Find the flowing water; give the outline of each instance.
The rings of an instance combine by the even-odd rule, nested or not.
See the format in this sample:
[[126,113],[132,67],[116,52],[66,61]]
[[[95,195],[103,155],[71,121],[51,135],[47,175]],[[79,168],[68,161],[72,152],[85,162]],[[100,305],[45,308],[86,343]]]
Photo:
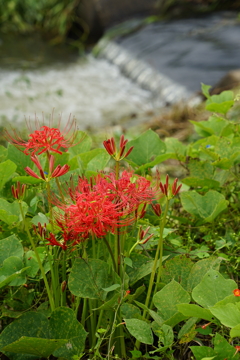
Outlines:
[[25,117],[34,119],[35,114],[40,118],[43,113],[46,118],[54,108],[55,114],[62,114],[63,121],[68,119],[69,115],[75,116],[80,129],[97,129],[125,122],[124,126],[132,125],[145,120],[147,114],[167,103],[172,103],[191,96],[199,90],[201,81],[212,86],[228,71],[240,67],[240,24],[235,13],[223,13],[201,18],[154,23],[147,26],[130,35],[118,38],[114,41],[103,42],[101,57],[96,59],[90,54],[81,57],[64,47],[52,47],[36,35],[29,37],[10,38],[5,35],[0,35],[0,120],[2,125],[8,122],[19,126],[23,122]]
[[[76,117],[79,128],[84,129],[88,128],[97,129],[107,126],[117,124],[119,120],[132,114],[146,113],[155,106],[151,92],[142,89],[128,78],[122,75],[118,67],[104,59],[97,59],[90,55],[80,57],[73,54],[66,58],[65,49],[58,50],[56,54],[49,46],[48,51],[42,46],[41,40],[37,37],[33,53],[29,49],[29,45],[18,48],[25,53],[21,56],[12,49],[10,56],[8,51],[2,52],[0,72],[0,119],[3,126],[8,120],[11,124],[18,125],[22,123],[25,117],[34,119],[35,113],[40,119],[43,113],[46,118],[54,110],[55,115],[62,114],[62,121],[67,120],[70,114]],[[27,39],[19,39],[25,43]],[[6,46],[2,42],[2,47]]]

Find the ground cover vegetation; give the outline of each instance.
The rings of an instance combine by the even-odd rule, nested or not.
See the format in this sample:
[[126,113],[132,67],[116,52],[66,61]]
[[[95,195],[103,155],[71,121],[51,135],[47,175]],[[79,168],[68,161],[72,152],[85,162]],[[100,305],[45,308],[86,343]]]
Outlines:
[[[1,324],[0,345],[1,357],[13,360],[57,359],[61,360],[94,359],[158,359],[235,360],[239,358],[240,344],[240,294],[238,274],[239,260],[239,177],[240,139],[239,118],[229,119],[229,115],[238,99],[230,90],[217,95],[209,95],[209,86],[203,84],[202,89],[207,99],[205,108],[212,113],[207,121],[192,121],[199,138],[185,145],[173,136],[162,140],[156,132],[149,130],[129,141],[122,135],[117,139],[107,138],[101,147],[93,147],[90,135],[76,129],[74,120],[70,119],[65,127],[55,126],[53,117],[45,125],[36,119],[35,124],[29,123],[28,136],[23,138],[13,129],[6,130],[7,146],[0,146],[0,227],[0,268]],[[187,175],[180,180],[161,175],[157,166],[173,158]]]

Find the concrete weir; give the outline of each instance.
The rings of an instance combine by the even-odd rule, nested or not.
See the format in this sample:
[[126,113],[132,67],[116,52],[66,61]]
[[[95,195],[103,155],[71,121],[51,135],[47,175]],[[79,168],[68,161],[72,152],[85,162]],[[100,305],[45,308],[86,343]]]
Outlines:
[[173,81],[169,78],[152,67],[144,61],[136,58],[129,52],[113,41],[103,38],[98,44],[98,56],[106,59],[120,68],[121,72],[144,89],[151,91],[154,96],[163,104],[161,105],[172,104],[184,100],[194,104],[201,100],[200,98],[187,90],[187,88]]

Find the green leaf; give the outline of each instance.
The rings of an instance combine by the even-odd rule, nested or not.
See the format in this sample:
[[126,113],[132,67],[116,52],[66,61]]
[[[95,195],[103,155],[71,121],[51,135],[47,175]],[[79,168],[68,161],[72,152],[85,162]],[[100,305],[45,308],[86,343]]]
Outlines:
[[232,338],[236,337],[240,337],[240,324],[237,325],[230,330],[230,337]]
[[[84,349],[85,340],[87,334],[80,323],[76,319],[75,313],[72,309],[65,307],[60,307],[52,312],[50,320],[40,312],[27,312],[17,319],[3,330],[0,336],[0,348],[10,359],[15,359],[14,351],[18,352],[16,359],[23,360],[28,359],[39,359],[40,356],[48,357],[52,354],[57,357],[62,357],[68,360],[72,360],[74,356],[80,356]],[[27,355],[32,354],[33,356]]]
[[206,222],[211,222],[223,211],[227,208],[228,202],[223,195],[213,190],[210,190],[203,196],[194,191],[188,192],[184,192],[180,195],[183,207],[186,211],[197,217],[201,218]]
[[216,333],[214,340],[214,351],[224,359],[225,358],[226,358],[230,360],[236,358],[234,357],[236,349],[228,343],[228,341],[222,336],[218,333]]
[[[23,314],[20,318],[17,319],[5,328],[0,335],[0,347],[1,351],[6,346],[17,341],[24,336],[28,337],[45,338],[45,339],[49,338],[49,327],[48,320],[45,316],[40,313],[28,312]],[[3,351],[8,357],[12,358],[12,352]],[[26,357],[22,357],[23,360],[29,358]],[[35,357],[32,358],[36,359]]]
[[187,177],[183,179],[180,181],[190,187],[196,188],[200,187],[203,188],[215,189],[219,189],[220,185],[221,184],[217,181],[209,179],[202,179],[195,177]]
[[152,345],[153,343],[153,336],[150,325],[144,321],[137,319],[124,319],[127,329],[130,333],[133,336],[139,341],[144,344],[147,344]]
[[233,100],[229,100],[231,101],[227,101],[220,103],[216,103],[212,102],[205,106],[206,110],[217,112],[225,115],[230,109],[233,106],[234,102]]
[[86,152],[80,154],[79,157],[80,158],[84,169],[86,169],[89,162],[94,159],[97,155],[101,154],[105,154],[107,152],[103,149],[101,149],[97,148],[90,151]]
[[193,262],[187,257],[183,255],[178,255],[180,256],[176,256],[169,260],[165,262],[162,274],[161,281],[164,283],[168,283],[173,279],[181,284],[181,285],[185,290],[187,287],[187,283],[189,275],[189,273],[193,265]]
[[[8,285],[13,286],[18,286],[24,284],[26,280],[25,276],[23,274],[23,264],[22,260],[18,257],[14,256],[11,256],[4,260],[3,265],[0,269],[0,278],[4,277],[6,278],[12,275],[17,273],[19,275],[13,278],[15,279]],[[28,267],[24,269],[28,269]]]
[[[229,128],[229,121],[216,115],[214,115],[209,117],[208,121],[199,121],[201,122],[195,121],[190,121],[194,126],[196,130],[197,133],[202,136],[209,136],[213,135],[222,136],[223,133],[225,133],[225,136],[230,134],[233,130],[231,127]],[[228,133],[227,129],[229,129],[229,133]]]
[[238,287],[234,280],[226,279],[217,271],[213,270],[209,270],[205,275],[199,284],[193,289],[192,294],[193,299],[199,304],[204,307],[211,307],[215,305],[219,301],[223,299],[232,293],[234,289]]
[[105,288],[103,288],[104,291],[109,292],[113,291],[120,287],[120,284],[114,284],[109,287]]
[[213,86],[203,84],[202,82],[201,85],[201,89],[203,94],[206,98],[210,98],[209,89]]
[[229,303],[230,304],[222,305],[216,305],[213,307],[209,308],[209,309],[214,316],[218,319],[219,319],[222,324],[228,327],[232,328],[240,324],[240,312],[238,308],[235,304]]
[[178,139],[171,137],[167,138],[165,138],[166,152],[166,153],[170,153],[174,155],[173,158],[178,159],[182,161],[185,161],[186,151],[187,147],[181,142]]
[[162,326],[158,326],[155,322],[156,325],[153,328],[153,330],[156,336],[158,336],[159,340],[163,345],[163,346],[168,347],[172,345],[174,340],[174,336],[173,331],[171,326],[163,324]]
[[[144,277],[151,273],[153,268],[154,260],[152,260],[145,256],[141,254],[135,253],[131,254],[132,266],[127,268],[127,273],[129,277],[131,286]],[[162,260],[163,261],[168,258],[168,256],[164,256]],[[157,267],[158,269],[159,264],[158,262]]]
[[62,339],[58,340],[54,339],[47,339],[23,336],[18,340],[6,346],[2,349],[5,352],[11,352],[21,354],[30,354],[35,355],[39,357],[48,357],[57,349],[67,343],[67,340]]
[[174,280],[173,280],[162,289],[153,296],[153,302],[156,307],[157,307],[159,314],[164,320],[168,320],[178,312],[177,304],[185,303],[189,303],[191,299],[190,296],[187,291],[185,291],[181,285]]
[[22,151],[18,150],[15,146],[9,143],[8,146],[8,159],[15,163],[17,166],[17,172],[21,175],[25,175],[25,171],[24,168],[28,166],[30,167],[32,166],[32,162],[31,161],[30,156],[25,155]]
[[86,168],[86,172],[93,172],[91,171],[97,172],[103,170],[107,165],[110,159],[110,155],[103,149],[97,149],[102,151],[100,152],[93,158],[89,161]]
[[[14,280],[19,279],[20,275],[26,271],[30,267],[25,267],[9,276],[0,275],[0,288],[2,288],[11,283],[13,284],[14,282]],[[2,312],[2,316],[8,316],[3,314],[5,310],[7,311],[7,309],[5,309]],[[20,313],[19,313],[20,315],[22,314]],[[12,317],[11,315],[10,317]]]
[[192,177],[202,179],[213,179],[214,173],[214,168],[210,162],[208,161],[191,160],[188,166],[189,168],[191,178]]
[[219,270],[219,266],[222,259],[218,258],[211,257],[211,258],[200,260],[194,264],[190,272],[188,280],[187,289],[190,292],[198,285],[204,276],[210,269]]
[[53,355],[58,358],[62,357],[68,360],[72,360],[74,356],[80,356],[84,352],[85,344],[87,333],[84,329],[82,325],[76,318],[75,312],[71,309],[66,307],[59,307],[51,314],[50,321],[51,337],[55,339],[67,339],[68,341],[67,343],[53,352]]
[[5,184],[15,172],[17,167],[15,163],[10,160],[7,160],[7,161],[0,163],[0,190],[2,190]]
[[0,161],[1,163],[6,159],[8,151],[7,148],[1,145],[0,146]]
[[158,156],[164,154],[166,150],[166,146],[164,143],[155,132],[151,130],[148,130],[136,139],[128,142],[127,147],[128,150],[131,146],[135,146],[134,147],[132,151],[128,157],[128,159],[132,161],[136,164],[140,166],[150,162],[154,160],[156,156]]
[[[10,203],[4,199],[0,199],[0,219],[5,222],[9,225],[12,225],[12,223],[19,221],[21,218],[22,217],[19,205],[17,200],[12,203]],[[24,202],[22,202],[22,207],[24,215],[27,213],[28,209],[28,205]]]
[[218,112],[222,114],[226,114],[230,108],[231,108],[234,103],[234,96],[233,92],[228,90],[229,91],[224,91],[217,95],[214,95],[208,98],[208,99],[206,102],[206,109],[210,111]]
[[121,312],[121,317],[125,319],[130,319],[134,318],[141,319],[141,312],[139,308],[131,304],[127,303],[123,303],[120,308]]
[[217,354],[215,352],[211,347],[203,346],[190,346],[190,348],[193,353],[196,360],[203,360],[205,358],[215,359]]
[[86,133],[82,131],[78,131],[78,133],[76,137],[74,143],[77,144],[73,146],[68,149],[68,153],[70,153],[72,157],[87,152],[91,149],[92,144],[92,140],[90,136]]
[[[169,159],[173,159],[175,158],[175,154],[171,153],[167,153],[169,154],[165,154],[156,156],[154,160],[150,162],[146,163],[145,163],[137,168],[135,171],[136,174],[140,174],[145,171],[145,170],[153,167]],[[130,161],[128,161],[128,157],[126,160],[133,168],[138,166],[136,164]]]
[[164,321],[164,324],[171,326],[172,328],[176,326],[178,324],[184,320],[186,320],[186,318],[182,313],[178,312],[175,313],[175,314],[168,319]]
[[38,215],[34,216],[31,220],[31,224],[32,223],[37,226],[38,226],[38,222],[39,223],[44,226],[44,224],[48,224],[49,223],[49,219],[46,216],[46,215],[40,212],[39,211]]
[[21,258],[22,258],[23,254],[23,249],[22,245],[15,235],[11,235],[11,236],[2,240],[0,240],[0,266],[2,266],[4,260],[10,257],[11,256],[15,256]]
[[69,277],[69,289],[74,295],[85,298],[106,300],[107,292],[102,289],[104,289],[116,284],[116,280],[121,281],[117,275],[117,274],[109,271],[109,265],[102,260],[94,259],[90,259],[87,261],[83,259],[76,259],[75,261]]
[[[191,317],[183,326],[180,330],[178,334],[178,339],[180,339],[184,337],[190,333],[195,329],[195,325],[198,320],[198,317]],[[194,338],[196,334],[197,333],[195,333]],[[185,340],[184,342],[186,342]],[[182,341],[181,343],[183,343]]]
[[208,309],[206,309],[194,304],[178,304],[177,307],[179,312],[180,312],[185,316],[189,318],[194,317],[210,321],[212,321],[213,317],[211,311]]
[[15,183],[19,181],[22,184],[32,185],[36,184],[43,183],[44,180],[43,179],[39,179],[29,176],[17,176],[13,178],[12,181],[13,182]]

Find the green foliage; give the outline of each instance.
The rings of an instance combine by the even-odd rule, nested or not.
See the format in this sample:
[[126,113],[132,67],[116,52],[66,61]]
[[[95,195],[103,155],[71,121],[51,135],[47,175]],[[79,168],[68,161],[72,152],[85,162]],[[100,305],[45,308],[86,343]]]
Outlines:
[[132,335],[139,341],[145,344],[149,344],[149,345],[153,344],[153,336],[151,328],[149,324],[148,324],[144,321],[137,319],[125,319],[126,326],[131,335]]
[[98,299],[105,300],[108,292],[113,290],[109,286],[116,284],[120,284],[121,281],[118,277],[116,273],[109,273],[109,266],[104,262],[100,260],[94,259],[90,259],[87,261],[83,259],[76,259],[69,278],[69,288],[71,292],[75,295],[83,298]]
[[[62,154],[53,153],[55,161],[54,168],[69,165],[69,170],[63,176],[51,177],[52,173],[49,153],[39,155],[40,166],[33,165],[30,157],[9,144],[7,148],[0,147],[0,189],[1,193],[0,204],[0,295],[2,303],[0,307],[3,330],[0,336],[0,351],[7,355],[10,360],[32,360],[44,357],[71,360],[84,357],[96,359],[111,358],[129,359],[129,353],[132,358],[149,359],[168,359],[193,357],[197,360],[238,360],[238,341],[240,337],[240,290],[237,282],[239,265],[240,141],[240,128],[237,121],[229,120],[228,113],[234,102],[232,92],[211,96],[209,92],[209,86],[203,85],[203,93],[207,97],[206,108],[214,112],[207,121],[193,122],[200,139],[186,145],[173,138],[160,139],[151,129],[126,144],[121,136],[119,147],[110,139],[108,151],[103,148],[93,148],[90,136],[83,132],[76,133],[75,144]],[[178,179],[158,177],[154,169],[168,159],[178,161],[185,171],[180,191]],[[116,224],[110,223],[105,234],[101,236],[106,220],[110,221],[113,213],[105,214],[103,206],[95,208],[98,200],[88,198],[96,190],[117,207],[119,212]],[[47,181],[24,175],[26,165],[39,174],[42,170],[47,176]],[[115,160],[115,167],[106,192],[106,173]],[[131,167],[130,180],[121,177],[126,165]],[[76,219],[70,224],[68,214],[76,208]],[[93,228],[81,222],[82,215],[87,223],[92,216],[94,222]],[[152,199],[148,198],[146,190],[153,191]],[[124,158],[127,151],[132,145],[134,150]],[[79,206],[78,200],[83,198],[83,207]],[[99,233],[93,231],[95,226],[99,228]]]
[[76,21],[76,14],[75,16],[76,9],[79,4],[79,1],[73,0],[70,1],[64,0],[59,1],[55,0],[44,0],[40,1],[28,0],[13,0],[11,1],[5,0],[0,1],[0,28],[5,32],[20,32],[24,33],[39,30],[51,37],[53,43],[58,43],[66,39],[66,37],[74,21]]
[[7,327],[0,335],[0,347],[7,356],[11,359],[16,359],[15,353],[19,354],[21,359],[23,354],[35,356],[25,356],[30,359],[36,359],[40,357],[47,357],[54,353],[57,356],[61,356],[66,359],[71,360],[73,355],[80,355],[83,350],[86,336],[87,335],[82,326],[75,318],[73,310],[66,308],[57,308],[52,314],[49,321],[42,313],[30,312],[24,314],[18,319]]

